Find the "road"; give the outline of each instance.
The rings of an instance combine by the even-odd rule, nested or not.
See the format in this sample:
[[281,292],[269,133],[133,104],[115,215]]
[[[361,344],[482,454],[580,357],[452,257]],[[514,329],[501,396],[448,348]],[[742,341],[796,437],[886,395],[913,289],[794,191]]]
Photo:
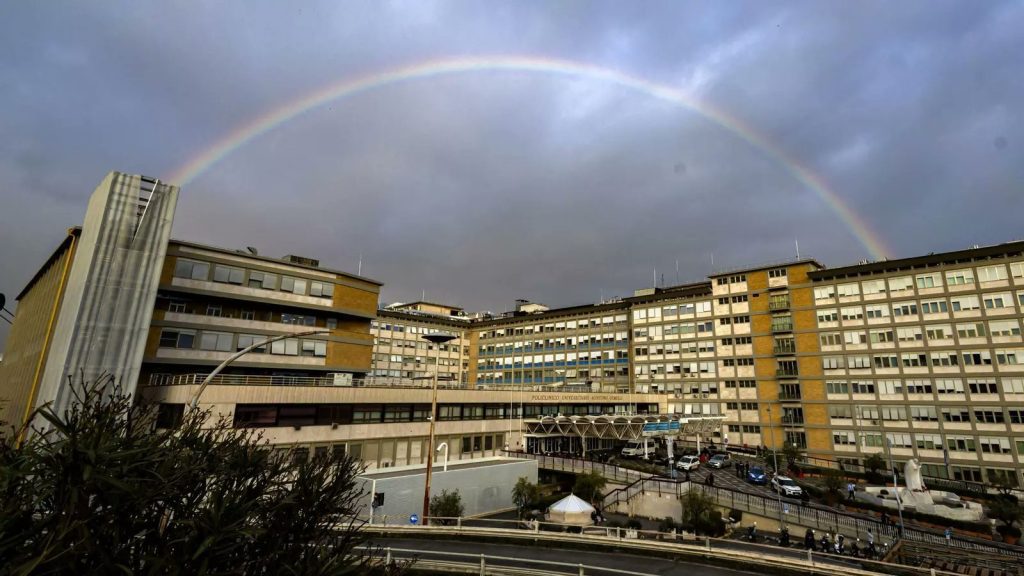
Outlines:
[[[731,576],[760,574],[764,571],[747,571],[683,561],[611,551],[605,552],[560,548],[557,543],[546,543],[542,546],[472,542],[462,542],[455,540],[427,539],[381,536],[374,536],[369,544],[384,547],[421,550],[415,557],[427,559],[454,560],[431,552],[450,552],[503,557],[511,559],[529,559],[573,563],[572,567],[542,567],[547,570],[569,574],[579,574],[576,564],[597,567],[597,571],[586,570],[587,574],[595,573],[614,574],[614,572],[599,570],[605,568],[663,576]],[[493,561],[488,559],[488,565],[539,569],[543,566],[520,560]],[[408,554],[394,552],[392,556],[396,558],[409,558]],[[458,561],[474,562],[473,558],[463,558]]]

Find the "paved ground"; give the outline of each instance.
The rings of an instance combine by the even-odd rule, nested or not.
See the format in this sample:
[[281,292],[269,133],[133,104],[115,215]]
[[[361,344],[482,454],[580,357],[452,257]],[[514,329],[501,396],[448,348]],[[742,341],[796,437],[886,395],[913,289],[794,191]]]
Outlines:
[[[497,561],[488,560],[488,564],[508,566],[518,568],[539,568],[539,565],[521,560],[528,559],[572,563],[564,568],[545,567],[545,569],[573,574],[579,574],[578,564],[596,567],[631,571],[649,575],[680,576],[731,576],[760,573],[753,571],[743,571],[717,566],[617,552],[602,552],[560,548],[548,543],[543,546],[483,543],[433,539],[429,540],[397,537],[375,537],[371,544],[386,547],[418,550],[415,554],[393,552],[394,558],[435,558],[445,560],[451,560],[433,553],[440,552],[450,552],[505,557],[511,560]],[[612,572],[587,570],[587,574]],[[465,561],[476,561],[473,559],[461,559]]]

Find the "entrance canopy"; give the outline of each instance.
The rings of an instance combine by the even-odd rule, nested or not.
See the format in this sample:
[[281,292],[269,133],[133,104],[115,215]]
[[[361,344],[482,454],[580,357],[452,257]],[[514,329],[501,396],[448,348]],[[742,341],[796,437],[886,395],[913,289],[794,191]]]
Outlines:
[[549,416],[538,419],[524,420],[527,436],[542,437],[561,436],[618,440],[634,440],[651,436],[707,435],[720,430],[725,416],[698,417],[686,417],[663,415],[604,415],[600,416]]

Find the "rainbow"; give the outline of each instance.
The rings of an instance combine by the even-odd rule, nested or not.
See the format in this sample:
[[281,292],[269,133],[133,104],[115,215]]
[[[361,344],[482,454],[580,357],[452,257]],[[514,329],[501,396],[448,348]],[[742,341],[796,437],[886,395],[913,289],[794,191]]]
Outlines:
[[797,180],[820,197],[850,230],[875,260],[885,258],[889,252],[880,236],[872,231],[868,225],[825,181],[750,126],[706,102],[702,102],[671,86],[650,81],[616,70],[573,61],[515,56],[485,56],[450,58],[429,60],[361,77],[347,79],[327,86],[241,125],[221,138],[173,172],[168,180],[184,186],[245,144],[280,125],[323,105],[364,92],[399,83],[444,76],[493,71],[503,71],[548,74],[584,78],[605,82],[636,91],[656,99],[692,110],[741,138],[784,167]]

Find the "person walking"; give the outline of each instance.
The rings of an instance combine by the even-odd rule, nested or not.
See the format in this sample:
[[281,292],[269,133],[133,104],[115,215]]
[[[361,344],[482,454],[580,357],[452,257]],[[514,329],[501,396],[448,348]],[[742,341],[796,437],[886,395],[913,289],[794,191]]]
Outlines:
[[852,501],[853,499],[854,501],[856,485],[851,481],[852,482],[849,482],[847,486],[848,500]]
[[706,484],[711,487],[715,486],[714,485],[714,473],[710,471],[709,471],[708,475],[706,479]]
[[947,527],[945,530],[944,535],[947,543],[947,547],[951,545],[951,540],[953,533],[952,527]]

